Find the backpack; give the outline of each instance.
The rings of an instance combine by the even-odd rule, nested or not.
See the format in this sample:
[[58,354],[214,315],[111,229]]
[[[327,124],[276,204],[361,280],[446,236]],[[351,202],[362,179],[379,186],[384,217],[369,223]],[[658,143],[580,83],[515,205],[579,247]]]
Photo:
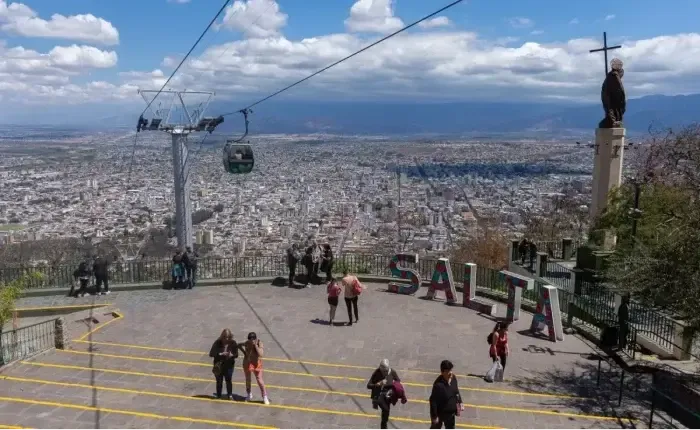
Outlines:
[[354,294],[358,296],[362,293],[363,289],[361,283],[356,279],[353,284],[352,286],[352,290]]
[[487,337],[487,341],[489,345],[492,345],[493,343],[493,332],[491,332]]

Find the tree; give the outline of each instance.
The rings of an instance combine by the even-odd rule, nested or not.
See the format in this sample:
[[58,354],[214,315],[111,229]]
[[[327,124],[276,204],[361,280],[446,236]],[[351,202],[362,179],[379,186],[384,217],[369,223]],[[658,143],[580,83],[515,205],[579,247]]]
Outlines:
[[551,200],[551,204],[544,210],[535,211],[531,209],[525,209],[523,212],[523,221],[525,225],[525,236],[532,240],[549,240],[567,237],[578,239],[584,236],[587,227],[588,213],[587,209],[583,207],[583,202],[574,195],[567,194],[560,196],[554,196]]
[[[675,133],[671,130],[660,136],[652,136],[637,163],[633,167],[635,181],[630,181],[611,194],[608,207],[594,227],[599,230],[608,229],[617,235],[618,245],[610,259],[605,274],[614,285],[622,292],[631,294],[645,305],[670,312],[685,320],[693,330],[700,328],[700,315],[697,311],[700,307],[700,126],[694,125]],[[636,183],[639,188],[639,207],[642,212],[637,218],[636,236],[631,228],[636,214],[632,210]]]
[[508,267],[508,240],[501,232],[494,228],[490,227],[484,227],[476,237],[466,239],[460,242],[451,252],[450,259],[455,262],[466,263],[474,263],[480,266],[500,270]]

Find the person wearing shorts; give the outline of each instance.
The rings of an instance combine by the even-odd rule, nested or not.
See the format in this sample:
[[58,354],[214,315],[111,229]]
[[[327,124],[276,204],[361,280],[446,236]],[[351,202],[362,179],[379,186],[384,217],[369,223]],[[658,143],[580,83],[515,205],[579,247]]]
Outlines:
[[245,375],[247,397],[247,401],[252,401],[253,397],[251,389],[251,383],[252,375],[254,374],[258,385],[260,388],[264,404],[270,405],[263,379],[263,365],[262,361],[263,353],[263,345],[262,341],[258,339],[256,333],[252,332],[248,334],[246,343],[244,345],[245,354],[243,362],[243,367]]

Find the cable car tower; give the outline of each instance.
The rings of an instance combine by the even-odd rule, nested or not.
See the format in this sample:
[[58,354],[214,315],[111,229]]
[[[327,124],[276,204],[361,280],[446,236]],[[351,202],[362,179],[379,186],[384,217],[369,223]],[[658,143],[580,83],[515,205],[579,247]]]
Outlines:
[[[139,94],[144,98],[152,115],[150,122],[142,116],[138,120],[137,133],[143,131],[159,131],[169,133],[172,138],[172,147],[174,186],[176,233],[178,248],[182,249],[188,246],[192,246],[193,238],[192,217],[190,199],[190,182],[189,177],[190,169],[189,150],[187,144],[189,134],[195,132],[213,132],[217,126],[224,121],[223,117],[204,117],[204,113],[215,93],[203,91],[139,90]],[[188,109],[185,100],[190,95],[204,98],[194,109]],[[164,107],[162,102],[154,107],[154,99],[161,94],[170,98],[169,102]],[[153,93],[152,100],[147,99]]]

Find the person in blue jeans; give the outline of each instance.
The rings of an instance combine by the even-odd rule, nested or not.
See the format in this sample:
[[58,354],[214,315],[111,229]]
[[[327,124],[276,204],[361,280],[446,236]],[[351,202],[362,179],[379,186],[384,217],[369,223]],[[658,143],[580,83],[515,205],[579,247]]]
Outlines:
[[208,355],[213,359],[213,371],[216,381],[216,393],[213,394],[217,398],[221,398],[224,379],[226,383],[227,392],[226,399],[232,399],[232,377],[235,366],[235,361],[238,356],[238,350],[243,351],[243,347],[237,344],[232,333],[229,329],[224,329],[219,337],[213,344]]

